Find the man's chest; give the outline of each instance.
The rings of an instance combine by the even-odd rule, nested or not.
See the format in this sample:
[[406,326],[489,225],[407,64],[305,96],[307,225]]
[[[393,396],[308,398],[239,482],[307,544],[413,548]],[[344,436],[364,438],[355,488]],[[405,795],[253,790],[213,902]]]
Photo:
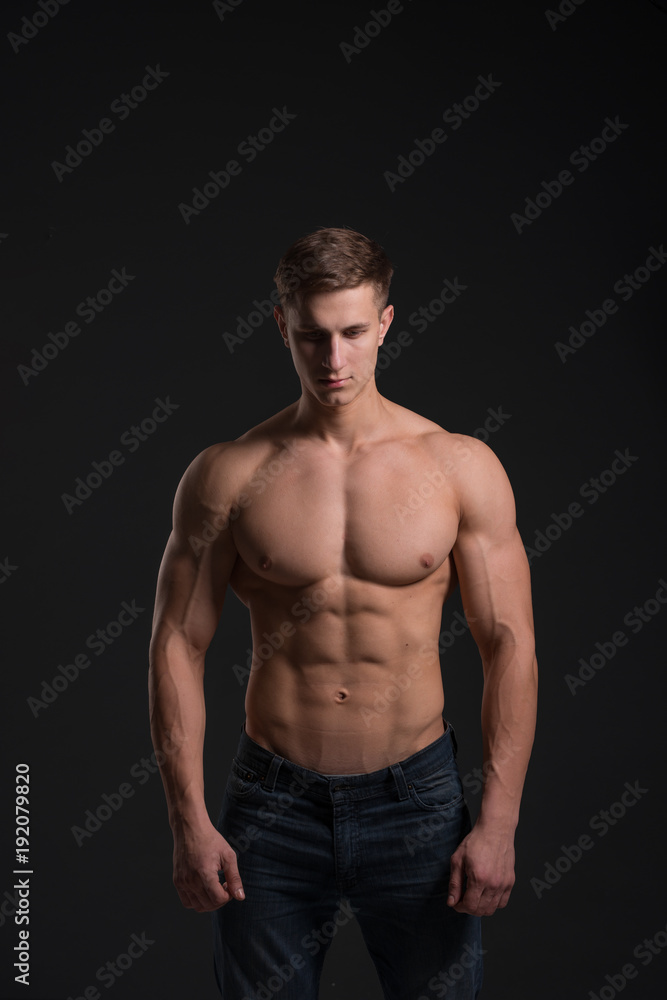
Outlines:
[[447,568],[445,563],[455,541],[458,527],[458,507],[451,483],[439,465],[415,450],[389,449],[346,463],[319,457],[314,461],[303,455],[292,463],[266,463],[249,481],[245,491],[245,502],[232,526],[235,544],[245,566],[253,573],[282,586],[304,587],[328,576],[342,574],[386,586],[406,586]]

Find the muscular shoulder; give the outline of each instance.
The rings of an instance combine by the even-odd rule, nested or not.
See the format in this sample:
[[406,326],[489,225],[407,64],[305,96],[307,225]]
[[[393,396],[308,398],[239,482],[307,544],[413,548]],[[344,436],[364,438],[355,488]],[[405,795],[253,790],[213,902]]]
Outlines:
[[253,466],[260,458],[261,448],[236,441],[227,441],[214,444],[201,451],[192,461],[185,471],[180,483],[178,492],[183,503],[189,505],[196,504],[213,509],[232,503],[251,474]]
[[450,478],[459,501],[461,530],[500,532],[513,529],[516,521],[514,495],[506,472],[502,464],[490,447],[475,437],[462,434],[448,434],[448,440],[439,442],[445,465],[444,471]]
[[213,510],[234,504],[259,467],[284,451],[293,450],[299,446],[281,433],[283,426],[282,413],[279,413],[246,432],[237,439],[214,444],[199,452],[185,471],[179,486],[179,493],[184,503],[201,505]]
[[511,521],[515,519],[514,497],[507,475],[500,461],[491,449],[477,438],[463,434],[450,432],[431,421],[424,420],[423,425],[414,427],[419,431],[417,440],[435,469],[443,474],[457,499],[461,523],[469,527],[483,523]]

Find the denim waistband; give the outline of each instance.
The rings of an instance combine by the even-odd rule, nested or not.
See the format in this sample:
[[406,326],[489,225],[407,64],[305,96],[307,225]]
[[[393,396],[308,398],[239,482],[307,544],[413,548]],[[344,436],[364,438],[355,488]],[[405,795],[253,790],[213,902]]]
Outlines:
[[281,789],[294,780],[303,787],[308,787],[309,793],[329,798],[331,788],[343,789],[365,795],[377,790],[386,789],[388,785],[395,784],[401,800],[408,797],[408,783],[426,776],[456,758],[457,745],[454,727],[445,719],[446,731],[433,742],[406,758],[384,768],[367,773],[332,775],[308,769],[266,749],[249,737],[243,725],[235,758],[237,762],[254,774],[267,790],[273,791],[277,786]]

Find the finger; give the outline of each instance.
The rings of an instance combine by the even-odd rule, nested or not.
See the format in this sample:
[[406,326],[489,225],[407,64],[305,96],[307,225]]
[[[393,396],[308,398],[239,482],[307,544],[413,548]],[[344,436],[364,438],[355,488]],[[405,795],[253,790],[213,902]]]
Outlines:
[[465,890],[454,907],[457,912],[464,913],[471,915],[482,915],[483,903],[482,899],[483,895],[483,890],[482,886],[474,884],[469,877],[466,881]]
[[504,905],[502,902],[504,895],[500,890],[495,889],[477,889],[473,886],[465,894],[459,905],[455,909],[460,912],[464,912],[470,915],[477,916],[491,916],[495,913],[497,909]]
[[457,908],[463,892],[463,866],[461,861],[454,854],[451,859],[451,867],[447,903],[450,906]]
[[[230,899],[226,894],[218,901],[211,898],[206,884],[205,873],[193,871],[188,878],[183,880],[181,884],[177,886],[178,893],[184,906],[199,913],[214,909]],[[222,886],[218,884],[218,889],[223,893]]]
[[219,877],[217,873],[201,872],[201,878],[202,886],[201,895],[205,903],[205,908],[208,910],[216,909],[226,904],[232,897],[226,884],[221,884]]
[[243,900],[245,897],[242,881],[239,873],[236,853],[232,851],[228,854],[225,854],[222,858],[224,869],[224,874],[226,885],[226,890],[230,896],[238,900]]
[[480,915],[492,915],[497,909],[501,909],[507,906],[514,883],[514,877],[509,884],[504,880],[500,885],[488,886],[482,896],[482,903],[483,913]]
[[198,912],[204,912],[211,909],[210,900],[208,894],[203,885],[191,884],[188,891],[193,903],[193,908]]
[[464,877],[463,890],[460,894],[458,900],[454,905],[454,909],[459,913],[468,913],[472,916],[481,916],[485,906],[484,892],[485,890],[483,882],[477,882],[474,875],[472,875],[468,872]]
[[203,896],[194,886],[189,885],[187,889],[179,889],[179,896],[182,902],[185,907],[199,913],[204,911],[207,907]]
[[508,904],[512,888],[513,887],[508,887],[501,895],[498,904],[498,908],[505,908]]

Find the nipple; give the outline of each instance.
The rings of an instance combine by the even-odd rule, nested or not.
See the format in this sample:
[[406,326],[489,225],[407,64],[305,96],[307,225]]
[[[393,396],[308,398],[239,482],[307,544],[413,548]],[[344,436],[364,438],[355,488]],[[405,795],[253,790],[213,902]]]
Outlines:
[[271,567],[272,563],[271,558],[265,555],[260,558],[259,563],[259,567],[263,570],[267,570]]
[[425,568],[429,568],[433,565],[434,559],[433,555],[427,552],[422,555],[420,561]]

